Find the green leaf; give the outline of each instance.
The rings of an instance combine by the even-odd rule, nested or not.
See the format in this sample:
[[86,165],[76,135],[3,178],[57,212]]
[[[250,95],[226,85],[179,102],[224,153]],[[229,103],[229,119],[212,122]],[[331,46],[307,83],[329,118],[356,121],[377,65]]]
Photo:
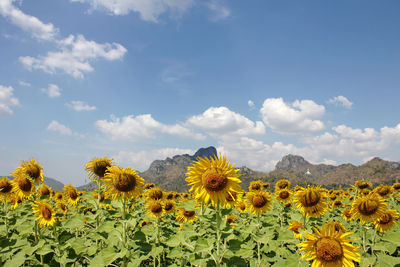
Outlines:
[[11,267],[20,266],[25,262],[26,256],[25,258],[25,253],[22,251],[20,251],[9,260],[5,263],[3,267]]
[[49,253],[54,252],[54,248],[53,250],[52,247],[48,244],[45,245],[37,250],[36,253],[40,255],[45,255]]
[[246,258],[253,257],[253,250],[242,248],[234,253],[238,257]]
[[378,266],[387,267],[392,267],[398,264],[400,264],[400,258],[398,257],[393,257],[382,253],[377,256],[378,260]]
[[113,221],[107,221],[103,223],[102,223],[100,227],[98,228],[98,232],[103,232],[108,233],[115,229],[114,228],[115,222]]
[[373,267],[375,263],[376,260],[374,256],[364,256],[364,254],[361,258],[360,265],[360,267]]
[[119,256],[119,255],[115,250],[113,247],[108,247],[103,249],[102,249],[91,261],[89,266],[106,266],[110,264],[116,260]]
[[76,229],[80,229],[84,227],[84,221],[83,223],[84,218],[83,216],[79,214],[78,216],[78,214],[65,221],[64,225],[63,223],[64,228],[75,230]]
[[393,231],[388,233],[381,239],[383,240],[391,242],[397,245],[398,246],[400,246],[400,232],[395,232]]
[[69,240],[66,242],[70,245],[77,255],[79,255],[86,252],[88,249],[86,245],[82,241],[82,239],[78,238],[73,238]]
[[212,247],[212,246],[209,245],[207,239],[203,238],[200,238],[196,241],[194,251],[192,252],[196,253],[210,251]]

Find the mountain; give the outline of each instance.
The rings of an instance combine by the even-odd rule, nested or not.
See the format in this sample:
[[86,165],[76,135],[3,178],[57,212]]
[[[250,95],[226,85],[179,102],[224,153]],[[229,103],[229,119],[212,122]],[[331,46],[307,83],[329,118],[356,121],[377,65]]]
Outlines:
[[[63,190],[64,186],[64,184],[53,178],[48,177],[44,177],[43,181],[46,185],[50,187],[54,190],[59,191]],[[5,176],[9,179],[12,180],[15,179],[11,176]]]

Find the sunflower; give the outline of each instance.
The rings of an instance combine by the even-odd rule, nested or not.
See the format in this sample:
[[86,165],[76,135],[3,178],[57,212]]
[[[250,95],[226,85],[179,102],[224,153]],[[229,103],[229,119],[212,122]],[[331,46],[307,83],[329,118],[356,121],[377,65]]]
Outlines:
[[19,195],[11,194],[8,201],[11,203],[11,207],[12,209],[16,209],[18,206],[23,204],[24,200],[24,199],[18,196]]
[[247,194],[246,199],[248,208],[250,213],[255,215],[258,214],[264,213],[269,209],[271,208],[272,204],[272,194],[263,191],[260,191],[256,192],[251,192]]
[[288,202],[289,201],[290,201],[292,194],[293,193],[289,190],[287,189],[282,189],[280,190],[275,192],[276,198],[279,202],[284,203]]
[[70,184],[64,186],[65,195],[67,196],[68,202],[70,204],[74,206],[78,203],[79,199],[78,192],[76,188]]
[[106,157],[102,158],[95,158],[85,164],[85,170],[89,172],[89,178],[95,180],[99,179],[101,180],[105,175],[108,167],[111,167],[113,164],[113,159],[107,158],[109,157]]
[[339,222],[336,221],[326,222],[326,227],[331,227],[332,229],[332,231],[337,232],[341,234],[345,233],[346,231],[346,227],[345,229],[344,225]]
[[400,183],[397,182],[392,185],[393,190],[398,191],[396,192],[400,192]]
[[41,183],[43,183],[43,169],[41,165],[34,159],[33,158],[29,161],[21,161],[15,172],[11,173],[12,176],[15,177],[22,173],[25,174],[34,181],[37,185]]
[[151,183],[146,183],[144,186],[145,189],[150,189],[155,187],[155,184]]
[[309,186],[298,191],[295,193],[294,202],[299,210],[308,217],[319,217],[324,214],[327,209],[326,194],[321,190],[320,186],[314,187]]
[[108,168],[103,180],[105,183],[105,189],[110,196],[114,199],[131,198],[136,197],[141,192],[141,187],[144,183],[144,181],[134,169],[130,168],[121,168],[117,166],[112,166]]
[[264,190],[268,190],[270,187],[270,183],[265,182],[264,184],[263,182],[263,188]]
[[41,200],[39,201],[35,201],[32,205],[33,213],[37,216],[36,220],[39,220],[39,225],[46,226],[53,226],[56,221],[55,215],[53,211],[53,209],[45,200]]
[[13,187],[13,185],[10,180],[6,177],[2,177],[0,180],[0,201],[3,200],[5,201],[12,193]]
[[359,195],[364,196],[368,196],[372,191],[370,189],[366,188],[364,189],[359,190]]
[[183,208],[181,208],[180,210],[179,208],[176,218],[176,220],[181,223],[193,223],[197,216],[196,212],[193,210],[187,210]]
[[227,193],[225,198],[226,200],[225,208],[231,208],[235,206],[235,204],[242,201],[242,195],[241,193],[237,193],[233,191]]
[[341,233],[334,230],[334,228],[326,224],[321,228],[315,228],[315,233],[306,233],[306,240],[297,245],[302,248],[299,250],[305,254],[301,257],[309,261],[313,260],[312,267],[343,267],[341,266],[350,267],[355,267],[354,262],[360,262],[361,256],[356,252],[359,248],[349,243],[355,240],[347,238],[352,232]]
[[[98,193],[97,191],[93,191],[92,194],[94,199],[97,200],[98,198]],[[103,203],[105,199],[105,196],[102,192],[100,195],[100,203]]]
[[232,215],[230,215],[226,217],[226,221],[231,228],[234,229],[236,226],[237,220],[238,220],[236,216]]
[[288,229],[292,231],[295,238],[299,239],[302,238],[303,234],[299,232],[299,229],[304,229],[304,226],[302,222],[297,221],[293,221],[289,224],[289,228]]
[[372,222],[382,217],[387,208],[386,207],[387,205],[381,197],[377,193],[373,193],[369,195],[364,197],[358,197],[352,204],[351,211],[354,220],[360,219],[361,223],[367,223]]
[[63,196],[62,192],[55,192],[54,196],[54,200],[57,202],[63,202],[64,200],[64,194]]
[[13,188],[12,192],[22,199],[29,199],[34,192],[35,188],[34,184],[29,176],[24,173],[20,172],[19,174],[15,176],[13,181],[11,181],[13,186]]
[[289,189],[291,185],[291,182],[285,179],[281,179],[280,181],[279,179],[275,185],[275,191],[278,191],[284,189]]
[[187,177],[186,180],[191,187],[189,191],[193,191],[195,198],[207,204],[211,200],[212,206],[222,205],[223,207],[226,203],[226,194],[233,192],[239,193],[241,190],[239,183],[241,183],[239,178],[240,174],[236,173],[240,170],[235,168],[227,161],[225,156],[218,158],[215,156],[210,159],[206,157],[204,158],[198,157],[197,161],[191,166],[188,167]]
[[146,197],[147,199],[156,200],[162,200],[166,198],[167,194],[163,192],[161,188],[159,187],[154,187],[150,189],[146,192]]
[[342,218],[346,220],[346,221],[350,221],[352,218],[351,208],[346,208],[348,209],[343,210],[342,214]]
[[332,207],[335,208],[341,208],[343,206],[343,202],[340,200],[336,200],[332,203]]
[[393,190],[391,186],[385,185],[381,185],[379,186],[372,191],[374,192],[380,195],[380,196],[385,198],[385,197],[389,196],[392,192]]
[[67,212],[67,210],[68,210],[66,205],[62,202],[56,202],[57,211],[60,213],[64,214],[64,216]]
[[396,224],[399,217],[399,213],[395,210],[393,209],[391,210],[386,210],[382,216],[374,222],[375,224],[375,228],[378,230],[382,232],[390,229]]
[[360,180],[355,182],[355,187],[356,187],[361,190],[364,189],[368,188],[372,188],[372,183],[366,181]]
[[159,200],[149,200],[145,203],[145,207],[149,216],[155,218],[161,218],[164,213],[163,204],[163,202]]
[[175,195],[175,192],[171,192],[173,191],[166,193],[165,199],[166,198],[168,200],[173,200]]
[[237,211],[238,209],[241,213],[245,213],[247,209],[246,204],[244,202],[240,202],[236,204],[236,205]]
[[140,227],[145,227],[143,226],[149,225],[149,221],[147,220],[142,220],[140,223]]
[[40,197],[45,196],[50,197],[51,193],[51,191],[52,191],[50,187],[49,187],[43,183],[39,189],[38,190],[38,196]]
[[166,214],[173,213],[175,210],[176,204],[174,200],[165,200],[163,203],[163,207],[165,215]]
[[250,192],[260,191],[264,189],[264,188],[263,184],[264,185],[263,181],[259,180],[255,181],[250,182],[249,189]]

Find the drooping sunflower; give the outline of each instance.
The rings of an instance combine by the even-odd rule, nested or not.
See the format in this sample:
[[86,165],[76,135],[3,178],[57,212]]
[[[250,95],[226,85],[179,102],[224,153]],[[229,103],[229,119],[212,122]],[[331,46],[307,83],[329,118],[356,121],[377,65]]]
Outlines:
[[189,191],[193,191],[195,198],[207,204],[210,200],[213,206],[217,206],[219,202],[223,207],[226,203],[226,193],[233,192],[239,193],[241,190],[239,183],[241,183],[238,172],[240,170],[233,167],[229,161],[227,161],[225,156],[221,157],[214,156],[214,157],[210,159],[206,157],[204,158],[198,157],[196,162],[191,166],[188,167],[187,177],[186,180],[191,187]]
[[366,223],[373,222],[378,219],[382,217],[387,208],[387,204],[385,203],[383,198],[381,198],[378,194],[373,193],[363,197],[359,197],[353,201],[351,209],[352,218],[355,220],[360,219],[361,223]]
[[263,181],[259,180],[255,181],[251,181],[249,187],[249,191],[252,192],[259,191],[264,189],[263,185],[264,185]]
[[6,177],[2,177],[0,180],[0,201],[6,201],[8,197],[12,194],[13,185],[10,180]]
[[168,200],[168,199],[164,201],[163,204],[164,213],[166,214],[173,213],[175,210],[176,204],[174,200]]
[[291,182],[285,179],[281,179],[280,181],[279,179],[275,185],[275,191],[278,191],[284,189],[290,189],[291,183]]
[[79,195],[77,189],[73,186],[70,184],[64,186],[64,191],[66,196],[68,200],[68,203],[74,206],[78,203],[79,199]]
[[21,161],[15,172],[14,172],[10,174],[14,177],[19,176],[19,174],[23,173],[25,174],[34,181],[34,183],[38,185],[38,184],[43,183],[43,169],[41,165],[34,159],[33,158],[29,161]]
[[226,202],[225,204],[225,208],[231,208],[235,206],[236,204],[237,203],[242,201],[242,195],[241,193],[237,193],[233,191],[232,192],[228,192],[225,197]]
[[180,210],[179,208],[176,218],[176,220],[181,223],[193,223],[197,216],[196,212],[193,210],[187,210],[183,208],[181,208]]
[[342,219],[343,217],[346,221],[350,221],[352,218],[351,208],[346,208],[348,209],[343,210],[342,215]]
[[374,222],[375,226],[375,228],[381,232],[386,231],[390,229],[396,224],[399,217],[399,213],[396,210],[392,209],[390,210],[386,210],[381,217]]
[[324,214],[327,209],[326,193],[321,190],[320,186],[315,186],[311,187],[309,186],[298,191],[295,194],[294,203],[299,210],[308,217],[319,217]]
[[39,221],[39,225],[44,226],[53,226],[56,221],[55,215],[53,211],[53,209],[45,200],[41,200],[39,201],[35,201],[32,205],[33,212],[37,218],[35,219]]
[[275,195],[277,200],[282,203],[286,203],[286,202],[290,201],[290,200],[292,196],[292,192],[288,189],[282,189],[280,190],[275,192]]
[[121,168],[117,166],[112,166],[108,168],[103,180],[105,183],[104,187],[107,193],[106,194],[111,196],[112,199],[129,199],[137,196],[140,192],[144,183],[144,179],[140,177],[138,173],[134,169],[130,168]]
[[392,195],[392,190],[393,190],[391,186],[385,185],[381,185],[379,186],[372,191],[378,194],[382,197],[385,198],[389,196],[391,193]]
[[147,190],[146,194],[146,198],[148,199],[155,200],[162,200],[166,198],[167,194],[159,187],[152,187],[151,189]]
[[346,231],[346,227],[345,229],[344,225],[339,222],[335,221],[331,221],[326,223],[326,227],[332,227],[333,231],[337,232],[341,234],[345,233]]
[[51,191],[52,191],[50,187],[49,187],[43,183],[39,189],[38,190],[38,196],[40,197],[45,196],[50,197],[51,193]]
[[22,172],[21,171],[18,175],[14,176],[14,180],[11,181],[13,186],[13,188],[12,192],[22,199],[28,199],[31,197],[35,190],[35,186],[33,182],[29,176]]
[[145,206],[147,213],[150,217],[157,218],[155,219],[161,218],[164,213],[163,204],[163,202],[159,200],[151,200],[151,199],[146,201]]
[[357,250],[360,248],[350,244],[355,239],[349,239],[348,236],[354,233],[350,232],[342,233],[335,231],[334,227],[331,227],[326,224],[321,228],[315,228],[315,233],[306,233],[306,240],[302,242],[298,245],[304,253],[302,257],[309,261],[313,260],[312,267],[355,267],[354,262],[360,262],[361,257]]
[[289,224],[289,228],[288,229],[292,231],[295,238],[299,239],[303,237],[302,233],[300,233],[299,229],[304,229],[304,224],[301,222],[297,221],[293,221]]
[[97,179],[102,179],[105,175],[108,167],[111,167],[113,164],[113,159],[111,158],[105,157],[103,158],[95,158],[91,160],[85,164],[85,170],[89,172],[89,178],[94,180],[97,181]]
[[246,195],[246,199],[247,205],[248,208],[250,213],[255,215],[264,213],[271,208],[272,204],[272,196],[273,195],[268,192],[263,191],[260,191],[256,192],[251,192]]

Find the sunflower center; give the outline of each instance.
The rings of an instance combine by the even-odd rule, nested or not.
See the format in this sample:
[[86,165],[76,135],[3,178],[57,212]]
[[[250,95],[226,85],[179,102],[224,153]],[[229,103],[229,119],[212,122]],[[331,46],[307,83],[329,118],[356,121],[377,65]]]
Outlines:
[[151,208],[152,213],[156,214],[161,213],[163,209],[160,203],[154,203]]
[[63,197],[62,194],[59,193],[56,195],[56,199],[61,200],[62,200]]
[[382,224],[387,224],[391,222],[392,220],[392,216],[389,214],[385,214],[380,218],[379,223]]
[[164,207],[165,210],[168,211],[169,211],[173,208],[173,204],[171,203],[166,203]]
[[267,200],[264,196],[260,195],[256,195],[256,197],[255,195],[253,199],[252,203],[253,201],[253,206],[257,208],[261,208],[265,206],[267,204]]
[[159,200],[162,199],[163,195],[163,194],[162,190],[158,189],[158,190],[153,191],[151,195],[151,198],[155,200]]
[[143,221],[141,224],[142,227],[148,224],[148,221]]
[[252,185],[252,190],[260,190],[261,188],[260,184],[257,183]]
[[318,204],[321,198],[321,197],[320,193],[314,190],[308,190],[303,197],[302,202],[302,204],[306,207],[312,207]]
[[70,190],[72,191],[68,191],[68,196],[69,194],[70,199],[75,200],[78,198],[78,195],[76,191],[74,190]]
[[50,190],[46,187],[41,187],[40,190],[40,194],[43,196],[50,195]]
[[104,177],[108,167],[112,166],[111,165],[109,162],[105,161],[98,161],[94,164],[93,169],[93,171],[96,175],[100,177]]
[[336,240],[334,239],[324,237],[317,241],[316,246],[316,255],[318,259],[329,262],[337,261],[343,257],[343,252],[341,244]]
[[128,192],[132,191],[135,187],[136,185],[136,181],[135,176],[128,173],[124,173],[114,178],[113,182],[114,186],[118,191],[123,192]]
[[279,197],[282,199],[287,199],[289,196],[289,192],[285,190],[284,190],[279,193]]
[[246,209],[246,205],[244,203],[240,203],[238,207],[240,210],[244,211]]
[[360,204],[358,207],[359,212],[364,215],[367,216],[374,214],[378,210],[379,206],[379,202],[376,200],[372,199],[368,199],[360,203]]
[[23,178],[18,180],[18,185],[21,190],[26,192],[30,192],[32,187],[32,182],[27,178]]
[[232,202],[235,201],[236,195],[236,193],[235,192],[231,192],[226,194],[226,199],[228,202]]
[[66,205],[63,203],[59,203],[59,208],[63,211],[67,210],[66,209]]
[[279,181],[278,184],[278,188],[280,189],[284,189],[289,187],[289,183],[286,181]]
[[188,211],[186,210],[183,212],[184,216],[189,218],[194,216],[195,215],[195,211]]
[[378,192],[378,193],[380,196],[384,196],[388,195],[390,191],[389,190],[389,189],[385,187],[386,188],[381,188]]
[[394,189],[399,190],[400,188],[400,183],[395,183],[393,186]]
[[10,182],[6,180],[7,181],[1,181],[0,184],[0,192],[4,194],[8,193],[12,190],[12,186]]
[[203,174],[202,180],[204,185],[206,189],[211,191],[216,192],[223,190],[226,186],[228,182],[228,181],[227,177],[223,174],[222,174],[215,170],[209,170]]
[[364,189],[369,187],[369,184],[367,183],[362,183],[358,185],[359,190],[360,189]]
[[235,222],[235,218],[230,216],[227,218],[227,222],[230,223],[231,223]]
[[174,195],[171,193],[169,193],[166,198],[169,200],[173,199]]
[[26,174],[30,176],[32,178],[36,180],[37,179],[40,177],[40,173],[41,171],[39,167],[35,165],[31,165],[26,171]]
[[52,213],[51,209],[46,206],[42,206],[40,209],[42,217],[46,220],[50,220],[52,217]]

